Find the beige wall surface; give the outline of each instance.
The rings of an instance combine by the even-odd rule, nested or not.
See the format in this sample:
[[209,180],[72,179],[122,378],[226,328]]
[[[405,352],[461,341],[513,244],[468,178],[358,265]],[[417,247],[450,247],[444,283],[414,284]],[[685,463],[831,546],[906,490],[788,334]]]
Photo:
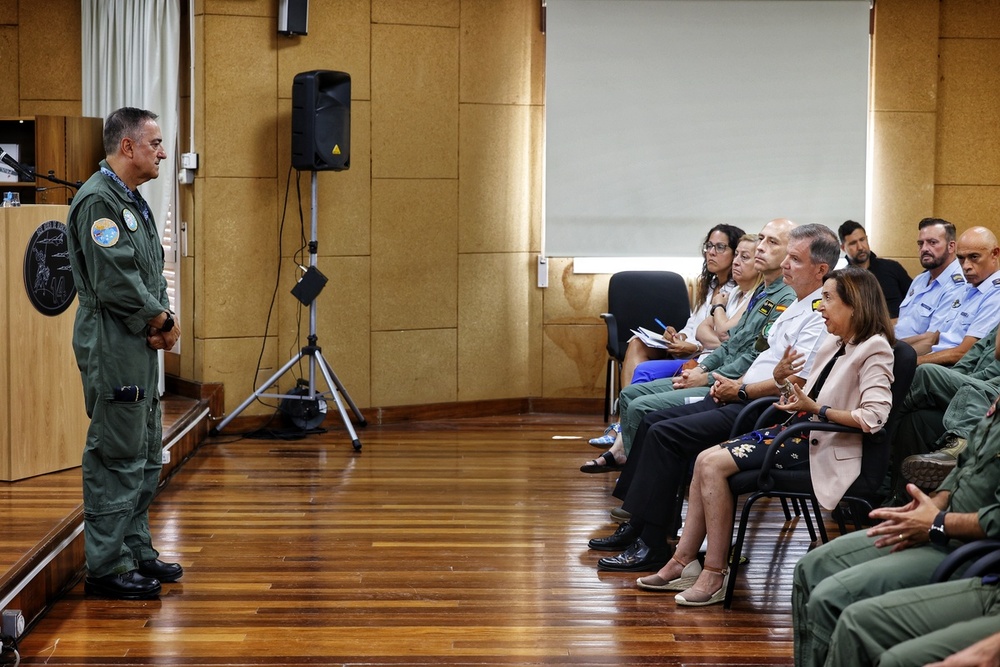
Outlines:
[[[319,345],[360,408],[533,396],[599,398],[604,385],[605,333],[599,314],[606,308],[607,275],[575,275],[569,258],[550,258],[548,289],[536,288],[535,257],[540,250],[545,47],[538,0],[327,0],[310,3],[309,35],[286,38],[276,33],[276,3],[269,0],[200,0],[195,3],[194,141],[201,160],[194,186],[181,186],[181,216],[188,224],[188,256],[182,260],[184,352],[168,360],[170,370],[190,379],[225,382],[229,412],[304,345],[309,315],[289,293],[304,263],[302,233],[308,237],[311,172],[290,171],[290,86],[296,73],[316,69],[345,70],[352,78],[351,168],[343,172],[317,172],[318,267],[330,280],[317,302]],[[979,223],[996,228],[1000,201],[1000,4],[973,0],[877,0],[873,49],[873,214],[868,226],[876,253],[899,259],[916,274],[915,227],[927,215],[945,216],[963,229]],[[79,3],[74,0],[0,2],[0,87],[20,94],[0,98],[1,114],[80,113]],[[46,59],[37,58],[31,45],[45,29]],[[298,371],[282,378],[281,390],[290,388]],[[182,82],[184,118],[191,92]],[[269,411],[253,405],[247,415]],[[189,142],[184,122],[181,146]]]

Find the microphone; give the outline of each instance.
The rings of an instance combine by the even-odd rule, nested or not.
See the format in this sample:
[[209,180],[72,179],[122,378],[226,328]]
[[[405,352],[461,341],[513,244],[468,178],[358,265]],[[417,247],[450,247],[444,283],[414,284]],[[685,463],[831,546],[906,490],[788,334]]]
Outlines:
[[25,177],[26,180],[30,181],[34,181],[34,175],[23,167],[8,153],[1,148],[0,149],[0,162],[8,166],[15,171],[18,175]]

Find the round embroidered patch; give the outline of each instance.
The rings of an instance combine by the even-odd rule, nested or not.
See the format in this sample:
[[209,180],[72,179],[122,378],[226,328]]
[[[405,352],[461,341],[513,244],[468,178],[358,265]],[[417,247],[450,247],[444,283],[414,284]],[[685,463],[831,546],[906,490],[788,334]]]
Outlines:
[[115,221],[107,218],[102,218],[97,220],[92,224],[91,233],[93,239],[99,246],[107,248],[114,246],[118,242],[120,235],[120,231]]
[[136,218],[134,214],[128,209],[123,209],[122,214],[124,221],[125,225],[130,232],[135,232],[138,227],[138,223]]

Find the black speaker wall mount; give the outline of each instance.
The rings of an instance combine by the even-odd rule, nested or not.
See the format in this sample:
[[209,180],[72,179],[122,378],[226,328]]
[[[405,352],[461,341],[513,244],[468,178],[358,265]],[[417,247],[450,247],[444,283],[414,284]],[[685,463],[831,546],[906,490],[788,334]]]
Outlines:
[[288,36],[301,35],[306,35],[308,30],[308,0],[279,0],[278,17],[278,33]]

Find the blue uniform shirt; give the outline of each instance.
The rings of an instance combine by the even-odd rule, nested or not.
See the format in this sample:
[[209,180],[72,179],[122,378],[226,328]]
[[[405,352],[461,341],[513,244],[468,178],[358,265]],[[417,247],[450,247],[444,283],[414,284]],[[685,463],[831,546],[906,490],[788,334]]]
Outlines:
[[980,339],[987,335],[1000,321],[1000,269],[975,286],[968,283],[964,294],[960,299],[958,307],[951,309],[957,311],[956,315],[940,333],[938,344],[931,347],[934,352],[956,347],[961,344],[964,337],[969,336]]
[[914,278],[905,298],[900,305],[899,316],[895,328],[895,333],[898,338],[906,338],[932,331],[943,331],[953,316],[957,314],[957,309],[952,309],[955,299],[959,299],[964,292],[966,282],[959,262],[956,258],[936,279],[930,281],[930,273],[925,271]]

